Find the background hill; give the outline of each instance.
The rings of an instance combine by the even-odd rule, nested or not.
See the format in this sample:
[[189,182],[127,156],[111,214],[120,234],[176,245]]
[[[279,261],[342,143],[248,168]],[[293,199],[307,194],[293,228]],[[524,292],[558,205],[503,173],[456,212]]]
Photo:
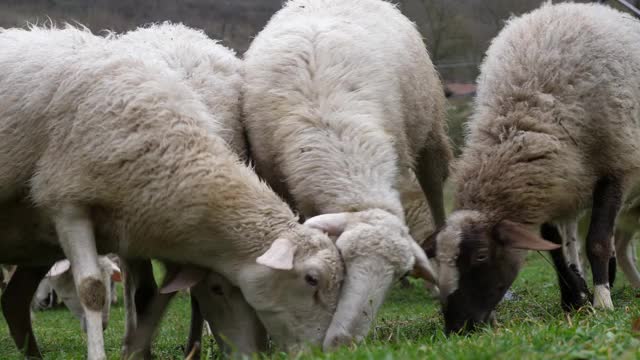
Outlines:
[[[0,27],[24,26],[28,22],[41,23],[51,19],[57,22],[66,21],[76,21],[87,26],[95,32],[104,29],[124,31],[146,23],[169,20],[204,29],[211,37],[219,39],[240,53],[246,51],[251,39],[266,23],[272,14],[281,7],[282,0],[1,0],[0,5]],[[501,28],[508,17],[513,14],[519,14],[539,6],[543,0],[394,0],[405,14],[416,22],[425,38],[430,52],[442,75],[447,81],[472,82],[477,74],[477,67],[489,42]]]

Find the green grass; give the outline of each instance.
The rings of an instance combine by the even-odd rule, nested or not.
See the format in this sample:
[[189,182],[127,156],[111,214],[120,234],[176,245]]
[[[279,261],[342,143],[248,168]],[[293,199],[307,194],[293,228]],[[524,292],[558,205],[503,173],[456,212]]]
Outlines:
[[[395,287],[380,312],[375,327],[365,342],[353,348],[344,348],[326,355],[316,351],[299,356],[300,359],[534,359],[640,359],[640,333],[632,332],[632,320],[640,317],[640,291],[632,289],[620,273],[613,291],[615,311],[600,311],[593,313],[587,310],[571,314],[570,322],[560,309],[558,291],[552,266],[538,253],[531,253],[525,267],[512,288],[516,295],[516,299],[501,304],[498,309],[498,327],[482,329],[473,335],[445,337],[442,331],[442,321],[437,302],[428,296],[419,280],[413,280],[410,288]],[[66,309],[60,308],[36,313],[34,324],[39,343],[46,359],[81,359],[85,353],[85,336],[81,333],[79,324]],[[188,334],[189,304],[187,295],[179,295],[172,304],[156,339],[154,351],[158,359],[182,359],[182,347]],[[124,311],[121,302],[113,308],[109,327],[105,333],[105,346],[110,359],[118,359],[124,324]],[[0,359],[21,359],[11,340],[4,318],[0,318]],[[204,340],[204,358],[214,358],[218,355],[212,339]],[[268,356],[278,359],[288,358],[283,354],[275,352]]]

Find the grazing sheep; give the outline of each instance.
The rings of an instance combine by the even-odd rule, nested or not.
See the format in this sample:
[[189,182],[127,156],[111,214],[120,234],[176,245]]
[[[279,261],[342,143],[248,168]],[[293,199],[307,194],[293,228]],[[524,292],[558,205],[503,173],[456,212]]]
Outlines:
[[421,276],[432,282],[434,274],[424,253],[409,234],[399,192],[401,183],[415,170],[429,202],[436,225],[443,222],[442,184],[446,176],[451,153],[444,129],[444,92],[421,38],[414,25],[391,4],[380,0],[291,0],[276,14],[254,40],[245,55],[245,86],[243,108],[252,157],[256,164],[256,171],[307,219],[305,224],[322,230],[335,237],[346,265],[346,276],[337,310],[323,345],[327,348],[364,338],[391,284],[415,266]]
[[[0,34],[0,140],[6,155],[0,161],[5,170],[0,177],[0,200],[11,199],[25,193],[53,219],[60,244],[71,263],[77,288],[86,316],[90,359],[105,358],[99,309],[105,300],[105,291],[97,265],[97,253],[115,252],[126,258],[155,258],[169,262],[199,266],[217,272],[239,288],[276,342],[291,348],[304,342],[318,344],[323,338],[337,304],[343,270],[339,253],[330,238],[317,230],[300,224],[290,208],[237,157],[219,134],[216,119],[198,94],[174,70],[152,58],[148,60],[110,47],[110,40],[96,37],[86,31],[69,27],[64,29],[3,30]],[[232,101],[221,91],[222,101]]]
[[[85,319],[69,268],[69,263],[66,259],[54,263],[43,280],[43,267],[28,267],[18,266],[13,277],[8,282],[7,291],[2,294],[2,311],[15,343],[18,348],[25,351],[28,358],[42,358],[33,330],[29,309],[41,309],[55,306],[58,296],[76,318],[80,319],[82,330],[86,331]],[[107,296],[112,300],[113,281],[118,279],[119,269],[108,257],[100,257],[99,262],[103,280],[107,285]],[[10,232],[18,234],[25,230],[15,225],[22,224],[18,218],[12,223],[1,222],[0,233],[2,237],[11,236]],[[106,329],[108,323],[111,301],[106,301],[101,310],[103,326]],[[49,235],[54,231],[51,225]]]
[[[566,3],[556,5],[546,4],[533,12],[511,20],[493,41],[481,68],[474,114],[470,122],[466,148],[455,167],[456,207],[437,239],[440,291],[447,331],[456,331],[485,321],[514,280],[522,264],[526,250],[551,250],[560,280],[563,308],[583,306],[589,299],[581,295],[579,281],[563,259],[558,228],[550,223],[572,219],[589,205],[592,209],[591,223],[587,239],[587,250],[595,286],[593,304],[596,308],[613,309],[608,283],[608,270],[614,224],[625,194],[640,170],[640,60],[640,23],[630,16],[603,5]],[[536,233],[541,227],[542,237]]]
[[12,337],[19,349],[23,349],[29,357],[41,357],[40,352],[31,327],[30,306],[34,294],[44,276],[48,272],[55,261],[62,259],[64,255],[56,242],[53,225],[43,213],[34,210],[27,200],[5,201],[0,208],[0,261],[4,263],[19,264],[10,278],[1,299],[2,310]]
[[[111,33],[109,37],[113,42],[112,46],[128,51],[133,49],[146,59],[152,58],[170,67],[200,96],[211,113],[216,114],[216,120],[222,130],[217,129],[219,134],[242,160],[247,161],[247,147],[241,123],[238,118],[240,104],[237,100],[241,85],[240,62],[233,51],[225,48],[205,35],[203,31],[190,28],[183,25],[166,22],[159,24],[154,24],[122,34]],[[135,317],[138,310],[133,304],[127,307],[127,326],[125,340],[125,355],[133,342]],[[143,311],[155,290],[155,282],[153,288],[139,291],[134,287],[127,287],[127,291]],[[201,293],[202,307],[212,310],[218,303],[208,304]],[[150,264],[138,264],[132,265],[143,273],[151,273],[142,268],[150,268]],[[143,282],[138,286],[147,286],[146,282],[153,281],[153,277],[148,275],[147,279],[130,279]],[[250,352],[256,347],[235,347],[241,352]],[[136,344],[145,344],[150,346],[151,338],[146,342],[137,340]],[[163,300],[152,300],[156,302],[168,304],[170,297]],[[220,298],[218,294],[209,294],[210,299]],[[148,320],[148,323],[158,324],[159,319]],[[190,345],[201,339],[190,339]],[[150,348],[142,350],[146,354],[150,354]],[[186,352],[191,353],[191,347],[187,346]],[[213,274],[214,279],[220,275]],[[248,327],[247,333],[253,331]],[[162,311],[156,313],[161,316]],[[238,340],[233,337],[229,340]]]
[[[119,35],[111,34],[110,39],[114,40],[113,46],[121,46],[125,49],[133,49],[145,59],[153,58],[166,64],[173,69],[200,95],[211,113],[218,115],[217,120],[225,130],[221,132],[221,136],[241,159],[247,160],[247,148],[241,123],[238,118],[239,105],[237,101],[220,101],[226,99],[237,99],[242,79],[238,70],[240,62],[233,51],[226,49],[200,31],[182,25],[165,22],[161,24],[155,24]],[[196,284],[192,290],[192,302],[203,312],[209,323],[213,323],[215,337],[224,351],[230,351],[233,347],[237,352],[247,354],[264,350],[265,337],[262,325],[257,319],[253,310],[241,311],[243,307],[250,308],[237,288],[232,287],[219,274],[202,275],[203,284],[219,284],[206,287]],[[149,353],[153,328],[160,320],[147,317],[145,326],[147,331],[139,331],[134,334],[131,326],[136,320],[128,321],[125,339],[125,348],[147,347],[142,352]],[[198,311],[192,314],[192,332],[185,353],[189,355],[194,344],[200,341],[198,327],[202,328],[202,319]],[[136,303],[151,301],[157,304],[167,304],[171,296],[153,300],[136,298]],[[224,289],[222,298],[220,292],[213,292],[207,295],[203,289]],[[133,318],[136,312],[127,310],[127,316]],[[224,335],[225,342],[217,335],[221,330]],[[230,305],[236,307],[225,309],[225,305]],[[161,316],[162,311],[156,311],[157,316]],[[139,269],[143,274],[151,272]],[[136,267],[149,265],[137,264]],[[223,92],[227,97],[219,96]],[[231,329],[231,324],[235,324],[235,328]],[[204,56],[208,61],[201,61]],[[230,319],[233,314],[237,319]],[[152,278],[143,281],[154,281]],[[221,304],[221,298],[226,301]],[[199,356],[197,352],[191,355]]]
[[178,267],[173,264],[168,264],[164,284],[159,295],[152,298],[143,316],[138,323],[129,339],[128,349],[123,356],[128,359],[132,354],[140,353],[145,354],[145,359],[150,357],[148,350],[151,346],[152,336],[170,300],[179,288],[183,288],[184,274],[189,274],[191,289],[192,318],[188,344],[185,350],[185,355],[189,354],[194,358],[199,358],[199,349],[197,345],[201,340],[201,333],[204,320],[212,327],[214,337],[223,353],[229,354],[232,352],[243,355],[249,355],[267,350],[268,340],[265,330],[257,316],[255,310],[247,303],[239,289],[231,285],[224,277],[213,272],[195,268]]
[[[72,273],[70,270],[70,262],[65,259],[59,261],[54,264],[39,285],[32,302],[40,302],[41,299],[46,299],[50,298],[49,292],[40,290],[49,288],[51,292],[55,292],[57,296],[78,320],[80,320],[83,331],[86,331],[86,327],[83,310],[74,285]],[[103,326],[106,330],[109,316],[110,306],[113,302],[114,285],[116,281],[120,281],[120,269],[112,260],[105,256],[100,256],[98,259],[101,272],[107,291],[107,297],[111,301],[106,301],[102,310],[102,316]]]

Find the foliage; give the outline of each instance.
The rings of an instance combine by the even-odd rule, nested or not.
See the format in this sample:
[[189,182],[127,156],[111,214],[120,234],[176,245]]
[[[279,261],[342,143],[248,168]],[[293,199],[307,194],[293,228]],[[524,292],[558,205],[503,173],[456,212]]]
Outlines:
[[447,116],[448,134],[456,157],[460,155],[465,139],[465,125],[471,115],[472,101],[467,98],[462,98],[460,99],[453,99],[448,102],[447,111]]

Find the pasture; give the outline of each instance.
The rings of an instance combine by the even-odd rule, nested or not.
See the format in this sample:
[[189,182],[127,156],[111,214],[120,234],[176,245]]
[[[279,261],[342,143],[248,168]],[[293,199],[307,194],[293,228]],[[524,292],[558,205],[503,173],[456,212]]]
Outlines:
[[[412,280],[410,288],[395,286],[379,315],[375,326],[366,341],[354,348],[343,348],[333,353],[323,354],[318,351],[302,355],[299,359],[536,359],[640,359],[640,292],[631,288],[621,274],[613,290],[613,299],[616,306],[616,311],[590,314],[588,308],[566,317],[559,305],[559,293],[552,265],[539,253],[531,252],[528,257],[526,267],[512,287],[514,298],[501,304],[498,309],[498,326],[481,330],[472,335],[445,337],[442,331],[442,320],[436,300],[430,298],[423,288],[422,281]],[[80,359],[86,357],[85,336],[81,334],[78,321],[64,308],[59,307],[54,310],[37,312],[34,319],[36,335],[46,359]],[[172,304],[154,344],[156,359],[181,359],[183,346],[188,334],[189,298],[181,293]],[[121,301],[113,308],[109,327],[105,333],[105,345],[109,359],[119,359],[120,340],[124,330],[124,309]],[[21,359],[9,335],[6,323],[3,317],[0,321],[0,359]],[[216,359],[218,355],[212,338],[204,338],[203,359]],[[265,357],[286,360],[286,355],[275,352]],[[635,331],[632,323],[636,320]]]

